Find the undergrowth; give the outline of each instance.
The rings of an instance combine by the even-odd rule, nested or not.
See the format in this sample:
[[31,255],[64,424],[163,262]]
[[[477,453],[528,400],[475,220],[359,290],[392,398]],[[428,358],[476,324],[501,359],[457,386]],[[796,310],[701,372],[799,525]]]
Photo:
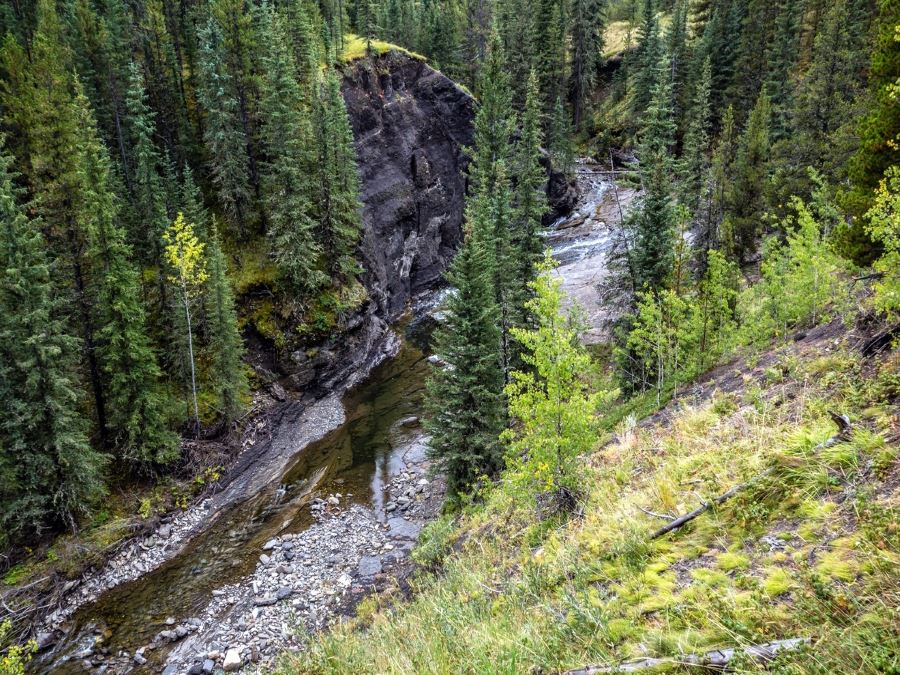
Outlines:
[[[284,656],[280,672],[356,673],[547,673],[592,664],[613,664],[643,656],[674,657],[789,638],[809,638],[807,647],[780,655],[768,668],[775,673],[900,673],[900,571],[898,432],[900,355],[868,363],[847,346],[822,341],[820,353],[785,350],[779,362],[755,380],[747,373],[743,390],[691,403],[675,400],[657,425],[637,425],[634,414],[648,412],[644,401],[606,419],[618,421],[611,439],[586,457],[583,516],[567,520],[540,520],[534,506],[501,481],[480,504],[430,525],[415,556],[423,566],[406,601],[383,595],[369,598],[359,616],[311,640],[301,652]],[[674,532],[657,539],[649,537],[669,517],[689,511],[745,481],[750,487]],[[855,430],[842,443],[826,444],[836,432],[828,411],[847,413]],[[761,667],[748,659],[738,659],[735,670],[749,673]]]

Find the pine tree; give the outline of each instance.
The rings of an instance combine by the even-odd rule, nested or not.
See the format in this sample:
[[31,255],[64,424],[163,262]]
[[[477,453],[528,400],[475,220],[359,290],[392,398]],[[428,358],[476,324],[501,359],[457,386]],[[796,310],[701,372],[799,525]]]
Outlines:
[[162,266],[161,236],[167,225],[166,195],[161,177],[162,161],[154,140],[154,114],[148,105],[143,76],[137,64],[132,62],[126,100],[133,158],[133,196],[135,221],[132,225],[132,237],[146,264]]
[[731,182],[737,142],[733,108],[728,106],[722,120],[722,128],[710,165],[708,188],[703,197],[701,224],[701,240],[704,249],[722,249],[731,259],[735,256],[734,240],[728,224],[724,223],[726,203],[726,191]]
[[570,16],[570,67],[571,71],[569,89],[573,113],[573,122],[577,130],[581,127],[586,101],[594,88],[599,58],[603,48],[604,26],[603,6],[599,0],[572,0]]
[[273,256],[291,287],[299,293],[313,293],[327,281],[317,267],[320,248],[314,237],[312,194],[314,186],[311,178],[315,170],[312,152],[312,133],[309,117],[310,111],[302,97],[282,22],[272,8],[264,9],[264,32],[269,37],[263,62],[265,70],[260,109],[265,121],[262,130],[262,140],[269,159],[262,165],[264,193],[270,220],[268,235]]
[[709,59],[707,58],[696,86],[690,111],[690,122],[685,136],[683,153],[679,167],[681,186],[681,201],[695,214],[701,202],[704,184],[708,177],[709,169],[710,132],[712,127],[712,112],[710,104],[712,71]]
[[679,128],[686,109],[687,87],[687,81],[690,68],[690,56],[688,42],[688,0],[678,0],[673,11],[672,20],[666,36],[667,48],[667,55],[669,66],[673,100],[673,118]]
[[536,73],[532,71],[528,83],[525,107],[522,117],[521,134],[515,147],[512,164],[515,183],[512,199],[513,210],[511,232],[511,244],[516,260],[512,274],[518,287],[515,293],[513,309],[518,315],[514,321],[514,325],[525,326],[527,313],[524,304],[531,293],[529,283],[535,279],[536,267],[543,255],[544,243],[540,236],[542,219],[548,208],[544,188],[546,177],[544,170],[540,163],[541,151],[540,96]]
[[134,462],[166,464],[178,456],[178,439],[168,428],[167,402],[160,388],[161,375],[149,338],[141,298],[139,273],[131,261],[123,230],[117,223],[121,213],[111,186],[111,173],[105,147],[101,144],[87,99],[80,92],[74,103],[78,123],[79,197],[75,216],[87,234],[87,255],[94,267],[96,291],[97,357],[103,372],[108,426],[114,444],[124,458]]
[[194,224],[195,232],[202,240],[206,240],[209,236],[211,225],[210,214],[205,206],[202,192],[195,181],[193,171],[189,165],[185,165],[183,172],[178,201],[179,205],[178,211],[183,213],[186,221]]
[[[568,80],[566,72],[566,38],[565,29],[566,19],[562,0],[535,0],[534,36],[532,44],[536,52],[533,63],[538,75],[543,102],[544,119],[548,121],[552,118],[557,99],[564,100],[566,96],[566,88]],[[548,126],[544,131],[550,131]]]
[[200,35],[200,85],[198,93],[199,102],[206,115],[206,123],[204,129],[204,141],[209,156],[208,167],[220,201],[233,231],[243,238],[248,230],[251,193],[248,177],[247,139],[240,117],[238,100],[234,88],[233,80],[224,62],[225,58],[222,33],[217,22],[211,17]]
[[493,477],[502,466],[502,452],[499,440],[504,418],[502,394],[503,380],[499,354],[500,337],[496,319],[497,310],[490,276],[489,255],[482,240],[472,233],[476,227],[486,229],[490,224],[469,222],[461,250],[454,259],[446,278],[456,288],[447,303],[447,317],[435,336],[435,352],[443,362],[433,370],[428,382],[426,427],[429,433],[429,455],[447,477],[450,493],[460,494],[472,488],[481,476]]
[[206,249],[207,253],[209,277],[205,296],[206,324],[211,358],[210,379],[218,400],[218,409],[226,421],[232,422],[244,411],[249,390],[245,367],[242,359],[244,350],[242,340],[239,333],[232,289],[227,274],[227,263],[220,244],[217,230],[213,224]]
[[772,139],[777,140],[785,136],[790,130],[790,115],[793,108],[792,94],[793,88],[790,76],[796,61],[799,43],[799,22],[801,15],[799,0],[782,0],[776,21],[774,37],[767,51],[767,61],[768,67],[764,87],[771,106],[771,122],[770,126]]
[[320,86],[319,99],[317,140],[319,151],[319,198],[316,206],[322,250],[326,258],[326,266],[335,282],[349,281],[360,271],[356,259],[356,247],[361,235],[361,205],[359,201],[359,178],[357,170],[354,140],[340,86],[340,82],[335,72],[329,72]]
[[572,138],[573,134],[570,122],[571,118],[562,99],[557,97],[552,114],[549,135],[549,152],[553,166],[568,178],[572,177],[574,170],[574,148]]
[[630,228],[633,232],[634,244],[631,256],[631,269],[635,277],[633,287],[639,290],[647,289],[654,291],[663,287],[670,273],[674,246],[674,217],[671,195],[670,172],[673,164],[669,153],[674,139],[675,124],[671,118],[671,85],[667,64],[664,59],[657,67],[657,79],[650,104],[645,115],[640,147],[641,173],[645,194],[639,209],[630,216]]
[[733,178],[725,196],[726,210],[730,230],[734,239],[735,251],[739,261],[745,262],[755,250],[757,238],[762,230],[762,220],[765,209],[765,197],[770,149],[769,130],[771,111],[768,96],[763,91],[755,105],[739,142],[733,169]]
[[74,374],[79,346],[78,340],[66,332],[65,323],[59,317],[63,299],[58,296],[51,281],[44,241],[36,224],[28,220],[16,202],[17,195],[10,170],[11,160],[4,156],[0,161],[0,328],[0,399],[4,412],[0,427],[0,451],[4,455],[3,462],[15,474],[8,484],[14,487],[1,493],[0,521],[5,532],[14,535],[39,533],[48,526],[63,525],[75,531],[79,514],[85,513],[103,493],[102,472],[106,458],[92,449],[88,440],[83,416],[80,411]]
[[192,311],[194,304],[208,278],[208,274],[204,252],[205,245],[197,239],[192,224],[185,222],[183,214],[179,213],[172,225],[163,233],[162,239],[165,244],[165,257],[173,273],[167,277],[176,290],[185,321],[184,326],[187,349],[187,358],[190,370],[190,380],[195,434],[199,433],[200,423],[194,342]]
[[504,52],[498,31],[495,29],[491,34],[485,61],[480,72],[477,88],[478,108],[474,123],[474,150],[469,170],[471,194],[488,193],[493,189],[496,178],[495,174],[497,163],[509,159],[509,143],[515,124],[515,120],[511,113],[511,105],[512,97]]
[[655,0],[645,0],[643,5],[642,20],[638,35],[638,45],[635,51],[632,68],[633,76],[631,107],[632,113],[639,118],[650,103],[653,93],[653,89],[656,82],[659,63],[663,56],[663,51],[656,5]]

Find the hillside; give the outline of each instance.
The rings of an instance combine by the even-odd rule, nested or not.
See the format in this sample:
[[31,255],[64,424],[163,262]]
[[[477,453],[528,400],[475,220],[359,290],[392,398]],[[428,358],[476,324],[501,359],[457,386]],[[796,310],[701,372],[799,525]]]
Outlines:
[[[788,342],[719,367],[651,417],[637,422],[631,417],[615,425],[581,461],[585,499],[578,515],[569,520],[542,518],[503,481],[487,493],[485,503],[431,524],[414,556],[424,566],[407,593],[384,593],[362,603],[355,619],[309,643],[307,652],[286,656],[280,672],[554,672],[592,665],[609,666],[651,657],[663,659],[667,673],[688,655],[801,638],[803,646],[783,652],[768,668],[777,672],[897,672],[899,665],[900,540],[897,529],[900,500],[900,359],[895,351],[866,358],[859,353],[869,328],[846,329],[838,320],[792,337]],[[667,522],[742,484],[745,490],[674,531],[654,539],[651,534]],[[853,427],[839,434],[829,412],[847,415]],[[749,658],[731,664],[741,672],[756,669]]]

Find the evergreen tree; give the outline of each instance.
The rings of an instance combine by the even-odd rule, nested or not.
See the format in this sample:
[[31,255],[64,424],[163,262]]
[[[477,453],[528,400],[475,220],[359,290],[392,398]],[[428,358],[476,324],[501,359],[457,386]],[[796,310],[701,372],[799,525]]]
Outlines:
[[13,475],[0,492],[0,520],[4,531],[14,536],[41,532],[48,526],[63,525],[75,531],[78,515],[86,512],[103,493],[102,472],[106,458],[92,449],[88,440],[83,416],[79,410],[77,384],[74,378],[79,341],[66,332],[65,323],[59,317],[63,299],[56,293],[51,280],[44,242],[36,223],[28,220],[18,205],[8,156],[0,160],[0,336],[0,399],[4,412],[0,428],[0,450],[3,454],[3,463]]
[[429,455],[446,476],[451,494],[460,494],[472,488],[481,476],[494,476],[502,466],[502,452],[499,437],[504,421],[502,393],[503,379],[499,354],[500,337],[496,319],[497,309],[490,275],[489,254],[482,239],[474,234],[475,228],[487,229],[490,224],[469,222],[462,248],[454,259],[446,278],[455,288],[447,303],[447,317],[435,336],[435,352],[443,362],[433,370],[428,382],[426,427],[429,433]]
[[474,150],[469,170],[471,184],[470,189],[471,194],[489,193],[495,184],[497,163],[509,159],[509,143],[515,124],[515,120],[511,112],[512,97],[504,52],[498,31],[495,29],[491,34],[486,57],[480,73],[477,87],[478,107],[474,123]]
[[709,169],[710,132],[712,127],[712,112],[710,104],[711,88],[711,64],[707,58],[696,86],[690,111],[690,122],[685,136],[683,153],[679,167],[681,186],[681,200],[695,215],[701,202],[704,185],[708,177]]
[[740,138],[733,168],[733,177],[726,194],[725,201],[729,228],[734,239],[735,252],[739,261],[745,262],[755,250],[757,238],[762,230],[762,221],[765,209],[765,196],[768,177],[768,163],[770,151],[769,130],[771,110],[767,94],[762,92],[750,116],[745,129]]
[[223,36],[217,22],[211,17],[200,35],[200,82],[198,97],[201,106],[206,113],[206,123],[204,129],[204,141],[209,157],[208,168],[220,201],[233,231],[243,238],[247,234],[251,195],[248,177],[247,138],[240,118],[239,105],[232,78],[224,62]]
[[161,177],[161,158],[154,142],[154,113],[148,106],[143,76],[137,64],[132,62],[126,102],[133,157],[133,196],[135,221],[132,225],[132,238],[145,263],[156,266],[162,266],[161,237],[166,228],[168,220],[166,205],[166,195]]
[[567,18],[564,14],[563,0],[535,0],[534,37],[531,42],[536,52],[533,63],[538,75],[543,101],[543,112],[547,121],[552,119],[557,99],[564,100],[566,96],[566,87],[568,80],[566,72],[566,34],[565,27]]
[[206,322],[211,359],[210,372],[211,385],[218,399],[218,410],[227,422],[233,421],[245,410],[249,389],[245,367],[242,359],[244,351],[235,310],[233,294],[227,274],[226,260],[221,248],[217,231],[214,224],[206,247],[209,277],[205,296]]
[[134,462],[164,464],[178,457],[178,439],[168,428],[166,401],[160,387],[161,374],[148,335],[140,292],[139,272],[130,261],[130,251],[119,223],[120,212],[111,184],[109,160],[99,138],[87,99],[81,93],[74,102],[80,138],[77,149],[79,156],[79,201],[75,215],[87,234],[87,255],[95,268],[97,331],[97,357],[103,370],[108,424],[113,442],[124,458]]
[[515,147],[512,164],[515,183],[512,198],[513,211],[511,233],[511,244],[516,261],[514,265],[513,276],[517,285],[513,307],[518,316],[514,321],[514,325],[525,326],[527,313],[524,304],[531,293],[529,285],[536,275],[536,267],[543,255],[544,243],[540,236],[542,218],[548,209],[544,186],[546,175],[540,163],[541,152],[540,95],[536,73],[532,71],[529,81],[520,137]]
[[566,178],[571,178],[574,172],[574,148],[572,138],[573,134],[570,121],[571,117],[567,110],[562,98],[557,98],[552,113],[549,136],[549,151],[553,167],[565,174]]
[[573,122],[576,129],[581,127],[586,102],[594,88],[599,58],[603,48],[604,24],[603,8],[600,0],[571,0],[570,22],[569,59],[571,72],[570,76],[569,91],[573,114]]
[[264,31],[269,37],[263,62],[266,74],[262,89],[260,109],[265,121],[262,130],[262,138],[269,160],[262,165],[264,192],[271,223],[267,234],[273,256],[291,287],[301,293],[312,293],[327,281],[317,267],[320,248],[315,240],[312,202],[314,163],[312,155],[312,132],[309,120],[309,109],[302,98],[287,40],[281,21],[271,8],[263,9]]
[[674,248],[674,218],[671,194],[670,173],[672,165],[669,151],[674,139],[675,125],[671,118],[671,86],[667,64],[664,60],[657,66],[657,79],[650,104],[646,112],[641,139],[641,175],[645,193],[643,202],[630,218],[630,228],[633,232],[634,243],[631,255],[631,271],[635,276],[633,287],[639,290],[647,289],[654,291],[663,287],[670,273]]
[[764,86],[771,105],[771,122],[770,126],[772,139],[777,140],[788,133],[790,125],[790,114],[793,108],[792,94],[793,88],[789,78],[794,67],[798,51],[799,41],[800,0],[781,0],[775,28],[774,38],[767,51],[767,59],[768,69]]
[[206,240],[209,236],[211,225],[210,215],[204,204],[203,194],[194,179],[193,171],[189,165],[184,165],[183,176],[179,192],[179,211],[184,214],[186,221],[194,224],[195,231],[201,239]]
[[657,77],[659,63],[663,56],[663,51],[656,5],[655,0],[644,0],[642,15],[642,21],[638,34],[638,43],[633,60],[633,78],[631,108],[633,114],[639,118],[650,103]]
[[319,225],[319,234],[323,253],[326,259],[326,267],[335,281],[348,281],[360,271],[356,258],[356,247],[361,235],[361,205],[359,201],[359,181],[354,140],[340,86],[340,82],[335,72],[329,72],[320,86],[317,117],[318,124],[317,141],[319,152],[318,170],[319,182],[318,203],[315,207]]

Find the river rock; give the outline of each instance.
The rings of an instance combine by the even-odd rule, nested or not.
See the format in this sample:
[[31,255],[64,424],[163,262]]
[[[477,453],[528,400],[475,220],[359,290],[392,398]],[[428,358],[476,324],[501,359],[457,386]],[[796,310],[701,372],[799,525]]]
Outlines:
[[206,674],[206,675],[210,675],[214,671],[215,667],[215,662],[210,659],[205,659],[202,664],[202,672]]
[[279,601],[283,600],[290,596],[293,592],[293,589],[289,587],[284,586],[280,587],[276,593],[276,599]]
[[382,567],[381,560],[379,556],[368,555],[361,558],[358,567],[358,573],[364,577],[370,577],[382,572]]
[[269,551],[275,548],[278,544],[278,539],[272,539],[268,541],[263,545],[263,551]]
[[268,565],[271,559],[269,555],[265,554],[261,554],[259,558],[261,564],[264,566]]
[[419,418],[416,416],[410,416],[403,419],[399,421],[400,426],[408,428],[416,426],[419,424]]
[[330,505],[335,506],[339,505],[340,501],[338,497],[337,497],[333,495],[327,499],[327,503]]
[[239,670],[242,665],[242,659],[238,650],[233,647],[226,652],[223,663],[223,669],[227,672],[233,672]]

